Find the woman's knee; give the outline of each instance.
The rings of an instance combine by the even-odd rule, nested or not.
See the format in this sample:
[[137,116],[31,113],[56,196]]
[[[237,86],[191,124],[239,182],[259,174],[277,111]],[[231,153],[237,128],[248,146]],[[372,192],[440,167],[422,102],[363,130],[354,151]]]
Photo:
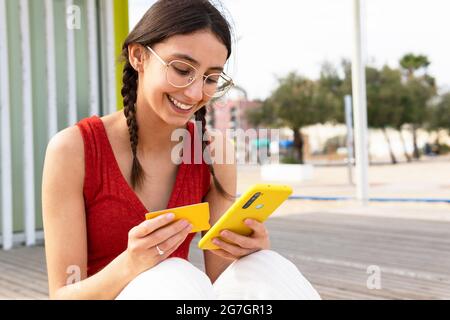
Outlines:
[[214,294],[210,280],[205,273],[200,270],[184,259],[178,258],[171,258],[165,260],[148,270],[140,274],[129,283],[121,292],[116,299],[121,300],[133,299],[158,300],[183,299],[211,299]]
[[253,253],[238,260],[237,261],[241,263],[248,263],[249,260],[258,260],[265,263],[265,264],[269,263],[286,262],[290,262],[290,261],[275,251],[271,250],[260,250]]
[[267,270],[267,268],[273,268],[277,269],[281,266],[288,266],[292,267],[292,266],[296,268],[291,261],[287,259],[280,254],[275,251],[271,250],[260,250],[237,260],[233,264],[235,268],[242,269],[246,269],[251,268],[251,269],[263,267]]
[[321,299],[317,292],[292,262],[273,250],[262,250],[234,261],[215,283],[214,286],[219,295],[227,291],[230,286],[238,286],[244,295],[242,298],[257,299]]

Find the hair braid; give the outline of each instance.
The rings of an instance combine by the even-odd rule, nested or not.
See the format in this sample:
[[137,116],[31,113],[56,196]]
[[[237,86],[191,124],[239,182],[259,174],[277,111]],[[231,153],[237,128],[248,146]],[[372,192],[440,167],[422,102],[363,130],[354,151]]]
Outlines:
[[131,146],[133,157],[131,176],[131,182],[133,189],[137,187],[138,188],[143,184],[145,177],[144,171],[137,157],[138,131],[138,126],[136,116],[137,85],[138,75],[137,71],[133,68],[128,59],[127,59],[124,66],[123,73],[123,86],[121,92],[123,98],[124,114],[127,120],[127,124],[130,137]]
[[[203,137],[206,131],[206,118],[205,118],[207,111],[206,106],[203,106],[202,108],[195,112],[195,121],[197,122],[201,122],[201,133],[200,137],[202,142],[202,156],[204,153],[204,151],[210,143],[209,139],[208,138],[205,142],[203,138]],[[235,196],[231,195],[226,191],[224,189],[216,177],[214,169],[212,163],[208,164],[211,175],[212,175],[214,184],[220,194],[231,200],[235,200]]]

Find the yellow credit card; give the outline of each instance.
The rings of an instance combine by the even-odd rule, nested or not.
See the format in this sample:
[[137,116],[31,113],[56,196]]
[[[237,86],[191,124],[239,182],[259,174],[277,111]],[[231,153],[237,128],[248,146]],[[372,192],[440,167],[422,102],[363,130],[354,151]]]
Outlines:
[[192,224],[193,228],[191,231],[191,233],[207,230],[211,227],[209,223],[210,216],[209,205],[207,201],[202,203],[184,206],[151,212],[145,215],[146,220],[151,219],[163,214],[170,213],[175,214],[175,221],[182,219],[186,219]]

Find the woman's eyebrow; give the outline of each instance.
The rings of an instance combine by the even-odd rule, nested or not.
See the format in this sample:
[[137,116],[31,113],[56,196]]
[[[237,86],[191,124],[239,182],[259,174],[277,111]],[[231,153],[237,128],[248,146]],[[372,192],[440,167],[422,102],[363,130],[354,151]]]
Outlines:
[[[171,55],[173,57],[186,60],[198,67],[200,64],[197,60],[190,56],[186,54],[180,53],[175,53]],[[217,66],[213,67],[208,68],[208,70],[217,70],[221,72],[223,71],[223,67]]]

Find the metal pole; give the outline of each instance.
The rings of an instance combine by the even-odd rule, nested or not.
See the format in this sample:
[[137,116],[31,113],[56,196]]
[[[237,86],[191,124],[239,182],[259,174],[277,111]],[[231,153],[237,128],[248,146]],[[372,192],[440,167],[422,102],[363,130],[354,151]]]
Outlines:
[[346,95],[344,98],[345,108],[345,115],[347,131],[347,137],[346,141],[347,149],[347,162],[348,172],[349,184],[354,185],[352,173],[354,160],[353,157],[353,129],[352,106],[352,99],[350,95]]
[[354,22],[352,70],[352,86],[354,105],[355,137],[356,178],[357,193],[356,197],[362,204],[367,205],[368,201],[368,151],[367,128],[367,113],[365,77],[365,64],[362,58],[362,13],[360,0],[354,0]]
[[11,141],[10,108],[9,66],[8,47],[7,24],[6,5],[5,0],[0,0],[0,63],[2,70],[0,73],[0,101],[1,137],[0,141],[1,149],[1,182],[2,204],[1,208],[2,226],[2,245],[4,250],[8,250],[12,248],[13,244],[13,214],[12,191],[12,180]]

